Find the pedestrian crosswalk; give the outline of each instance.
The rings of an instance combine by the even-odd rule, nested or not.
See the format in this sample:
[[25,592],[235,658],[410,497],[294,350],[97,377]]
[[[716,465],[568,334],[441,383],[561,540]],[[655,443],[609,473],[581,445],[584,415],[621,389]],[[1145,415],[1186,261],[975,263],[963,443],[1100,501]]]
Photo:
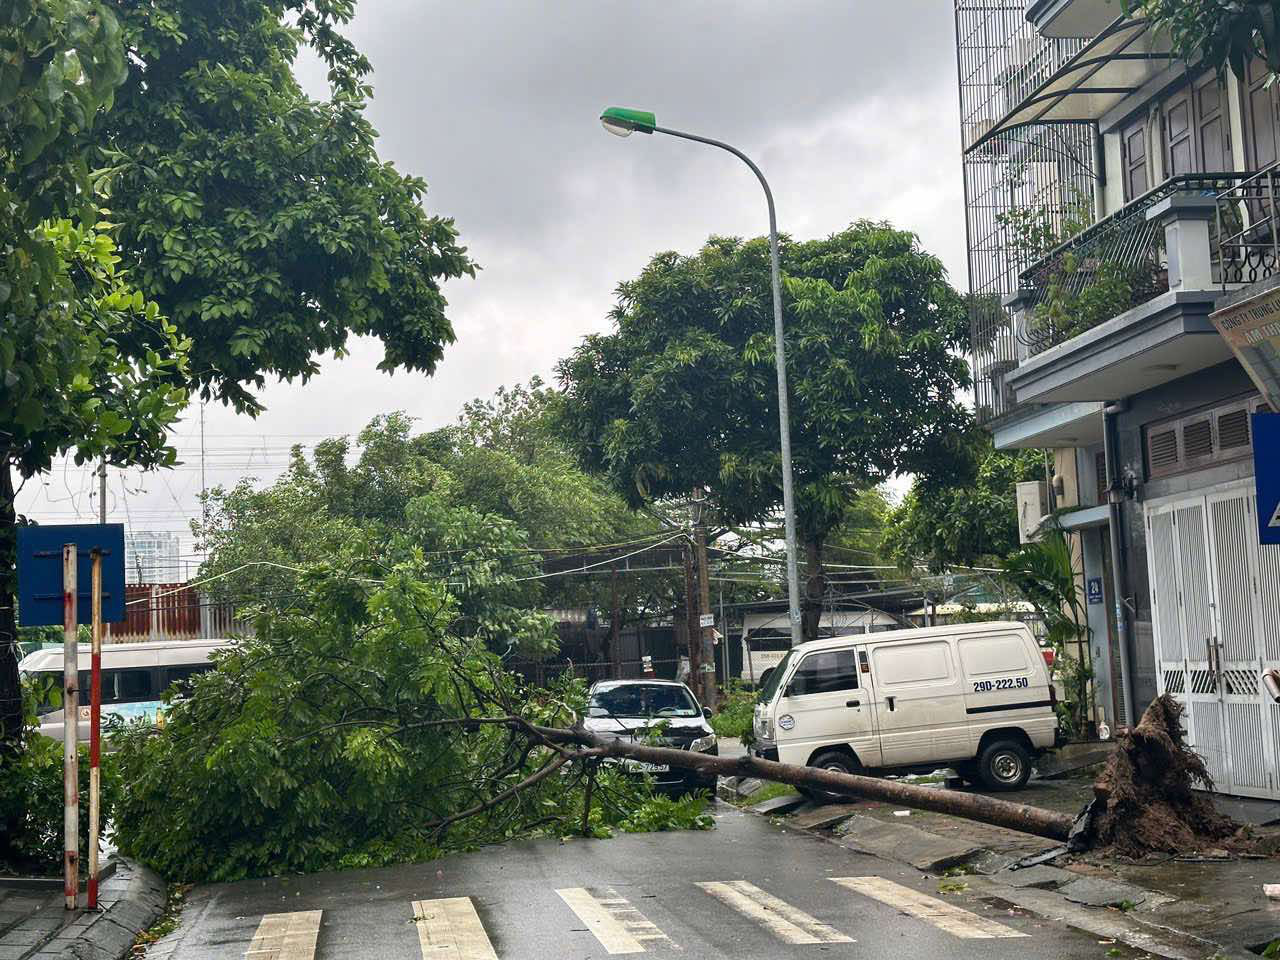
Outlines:
[[[735,913],[781,944],[799,947],[851,944],[866,913],[866,901],[876,901],[948,935],[965,940],[1022,938],[1028,934],[918,890],[879,876],[829,877],[817,884],[833,883],[855,897],[846,902],[830,888],[814,890],[815,910],[825,916],[826,920],[745,879],[695,882],[687,889],[673,891],[684,903],[699,890],[709,899],[696,913],[718,923]],[[564,911],[563,936],[590,933],[609,956],[682,951],[680,930],[665,930],[614,888],[563,887],[553,890],[560,903],[548,902],[545,909]],[[495,947],[492,930],[471,896],[416,900],[405,904],[416,933],[422,960],[501,960],[507,953]],[[315,960],[325,914],[322,910],[272,914],[262,917],[244,955],[245,960]],[[485,918],[501,916],[501,904],[481,903]],[[727,911],[719,921],[713,916],[716,909]]]

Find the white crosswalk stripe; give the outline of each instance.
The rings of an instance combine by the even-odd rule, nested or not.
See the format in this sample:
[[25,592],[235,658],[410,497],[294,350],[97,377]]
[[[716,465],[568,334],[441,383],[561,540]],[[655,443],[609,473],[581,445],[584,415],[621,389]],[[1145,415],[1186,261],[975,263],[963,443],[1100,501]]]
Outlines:
[[746,881],[700,882],[698,886],[727,905],[757,922],[783,941],[791,944],[852,943],[852,939],[825,923],[775,897]]
[[314,960],[322,915],[322,910],[311,911],[271,914],[263,916],[245,955],[245,960]]
[[555,891],[574,912],[610,954],[628,954],[645,952],[644,942],[660,941],[672,946],[670,939],[627,900],[611,888],[605,898],[594,897],[586,888],[566,888]]
[[850,890],[892,906],[904,913],[921,919],[954,936],[969,939],[998,938],[1020,938],[1028,935],[915,890],[881,877],[833,877],[832,881]]
[[441,899],[413,901],[414,919],[424,960],[499,960],[470,898],[465,896]]

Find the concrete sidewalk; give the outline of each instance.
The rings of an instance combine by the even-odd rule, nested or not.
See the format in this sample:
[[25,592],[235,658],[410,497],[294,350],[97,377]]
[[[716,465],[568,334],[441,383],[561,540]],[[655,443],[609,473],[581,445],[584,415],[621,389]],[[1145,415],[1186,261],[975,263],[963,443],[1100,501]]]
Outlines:
[[[1280,902],[1269,901],[1262,893],[1262,883],[1280,883],[1280,859],[1181,860],[1171,856],[1136,865],[1092,854],[1051,856],[1061,846],[1044,839],[955,817],[894,807],[871,800],[822,807],[783,796],[762,804],[757,812],[771,817],[783,828],[817,836],[854,851],[905,864],[990,899],[1051,918],[1059,918],[1108,942],[1113,940],[1155,956],[1193,960],[1254,957],[1280,935]],[[1035,780],[1015,796],[1019,802],[1077,814],[1092,793],[1092,778],[1068,776],[1057,780]],[[1257,834],[1280,846],[1280,805],[1222,798],[1223,811],[1250,822]],[[1040,865],[1022,867],[1019,863],[1040,854],[1050,858]],[[730,779],[721,789],[729,799],[738,784]]]
[[145,867],[117,857],[112,871],[100,884],[98,910],[90,911],[83,906],[84,894],[80,896],[81,908],[70,911],[65,909],[60,881],[50,884],[17,880],[0,880],[0,960],[117,960],[128,953],[138,933],[148,928],[163,912],[166,901],[166,886],[160,878]]

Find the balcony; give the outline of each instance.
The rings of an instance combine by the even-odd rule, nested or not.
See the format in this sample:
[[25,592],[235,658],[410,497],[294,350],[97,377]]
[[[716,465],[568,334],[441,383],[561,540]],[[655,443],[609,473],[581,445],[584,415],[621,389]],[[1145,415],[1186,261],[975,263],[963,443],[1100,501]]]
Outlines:
[[1117,19],[1123,11],[1118,0],[1034,0],[1027,9],[1026,18],[1042,36],[1053,38],[1091,38],[1096,36]]
[[1140,392],[1229,359],[1231,353],[1208,319],[1220,292],[1276,274],[1280,251],[1273,221],[1280,174],[1215,173],[1175,177],[1055,248],[1019,276],[1019,292],[998,303],[978,300],[973,304],[971,337],[979,417],[989,423],[1005,420],[1036,405],[1096,403]]

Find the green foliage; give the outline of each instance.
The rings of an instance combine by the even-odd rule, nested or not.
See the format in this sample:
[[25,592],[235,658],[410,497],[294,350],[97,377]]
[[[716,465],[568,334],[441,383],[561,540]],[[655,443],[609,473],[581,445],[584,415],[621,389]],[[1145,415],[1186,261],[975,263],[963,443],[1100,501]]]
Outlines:
[[1091,633],[1084,604],[1077,586],[1080,573],[1076,568],[1071,544],[1063,530],[1053,529],[1008,558],[1004,563],[1004,578],[1028,601],[1033,604],[1046,623],[1049,639],[1056,652],[1055,670],[1061,674],[1070,701],[1060,704],[1060,718],[1069,736],[1081,735],[1090,713],[1088,692],[1091,673],[1081,656]]
[[[227,575],[210,587],[220,598],[245,601],[289,597],[297,587],[297,566],[334,557],[407,559],[419,553],[435,575],[447,582],[458,609],[453,631],[484,637],[500,652],[513,645],[528,655],[550,650],[554,624],[539,609],[610,602],[608,583],[579,578],[544,578],[544,559],[583,543],[625,541],[655,532],[657,521],[635,515],[603,481],[583,473],[554,435],[548,410],[550,395],[537,384],[500,393],[493,403],[471,403],[457,427],[414,436],[412,419],[400,413],[375,418],[352,443],[343,437],[319,442],[309,460],[296,450],[290,468],[270,486],[260,489],[250,480],[210,493],[207,521],[196,529],[210,556],[201,576]],[[674,590],[670,575],[628,577],[619,590],[622,615],[669,603]]]
[[974,431],[967,447],[953,463],[954,474],[947,478],[918,477],[902,501],[889,515],[882,547],[887,557],[906,570],[919,563],[936,573],[954,567],[991,565],[1019,549],[1015,488],[1016,482],[1044,479],[1044,452],[1036,450],[996,451],[988,434]]
[[[566,435],[590,470],[600,470],[633,505],[686,495],[695,488],[709,488],[717,518],[728,525],[767,522],[781,504],[781,470],[777,434],[777,396],[767,241],[714,237],[694,256],[658,253],[637,279],[620,285],[612,334],[590,336],[557,368],[565,389],[562,418]],[[957,352],[967,338],[964,302],[948,285],[940,261],[921,250],[914,235],[864,220],[824,240],[782,245],[797,523],[812,560],[821,567],[823,546],[847,516],[859,493],[900,472],[929,473],[946,464],[970,419],[955,393],[968,384],[968,368]]]
[[[123,256],[136,282],[192,341],[192,379],[203,392],[250,412],[261,409],[251,390],[272,374],[286,380],[313,375],[322,352],[342,353],[351,334],[378,337],[386,349],[380,368],[432,371],[452,337],[440,281],[475,273],[451,221],[424,212],[425,183],[380,160],[365,109],[372,94],[369,62],[339,32],[355,13],[354,0],[147,0],[113,0],[134,65],[95,138],[106,164],[99,183],[108,193]],[[329,97],[318,101],[305,96],[293,73],[292,64],[305,46],[329,65]]]
[[1280,4],[1273,0],[1240,0],[1233,2],[1218,0],[1122,0],[1126,13],[1140,14],[1150,19],[1157,28],[1168,33],[1175,53],[1187,62],[1198,61],[1223,75],[1228,67],[1241,80],[1245,80],[1248,63],[1255,57],[1262,58],[1272,75],[1280,71]]
[[[479,640],[451,632],[457,610],[443,584],[424,578],[422,563],[408,563],[384,572],[369,564],[314,569],[301,578],[301,595],[293,606],[258,618],[256,636],[218,658],[215,670],[196,679],[191,698],[170,703],[162,728],[136,727],[120,736],[119,763],[129,789],[117,809],[117,844],[174,879],[205,881],[419,860],[520,836],[573,834],[580,830],[585,796],[582,770],[547,768],[558,757],[505,725],[484,720],[516,713],[533,724],[566,725],[585,708],[585,684],[568,679],[552,690],[526,689]],[[651,799],[646,785],[602,770],[590,823],[592,833],[604,836],[614,829],[702,828],[701,809],[694,802],[672,805]],[[545,769],[550,774],[501,800],[500,795]]]
[[[1057,343],[1074,337],[1107,321],[1149,299],[1162,288],[1155,263],[1125,264],[1111,261],[1095,264],[1079,253],[1067,253],[1049,279],[1044,298],[1031,313],[1028,326],[1031,333],[1049,336]],[[1088,276],[1079,276],[1086,270]]]
[[654,793],[630,811],[628,815],[620,821],[619,826],[626,833],[654,832],[676,830],[708,830],[714,828],[714,819],[707,812],[708,798],[704,793],[698,793],[675,797],[664,794]]
[[753,712],[756,700],[755,692],[738,683],[732,683],[723,693],[716,714],[710,719],[710,724],[718,736],[742,739],[749,738],[752,732]]
[[[24,686],[24,726],[16,751],[0,755],[0,823],[11,824],[0,854],[0,873],[9,872],[21,875],[56,876],[61,874],[64,846],[64,784],[62,742],[37,734],[36,703],[56,697],[57,690],[49,691],[46,683],[38,681]],[[102,823],[109,822],[114,813],[121,791],[120,776],[112,755],[106,754],[101,757],[100,771]],[[89,767],[87,748],[80,747],[79,779],[80,851],[88,851]]]

